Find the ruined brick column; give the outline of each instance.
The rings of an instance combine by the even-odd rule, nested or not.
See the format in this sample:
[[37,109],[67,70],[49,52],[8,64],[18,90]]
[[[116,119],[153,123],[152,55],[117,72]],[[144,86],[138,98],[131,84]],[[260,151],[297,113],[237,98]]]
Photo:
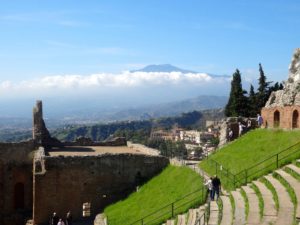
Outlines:
[[33,140],[38,144],[42,144],[43,128],[43,116],[42,105],[42,101],[38,100],[37,102],[36,100],[36,105],[33,109]]

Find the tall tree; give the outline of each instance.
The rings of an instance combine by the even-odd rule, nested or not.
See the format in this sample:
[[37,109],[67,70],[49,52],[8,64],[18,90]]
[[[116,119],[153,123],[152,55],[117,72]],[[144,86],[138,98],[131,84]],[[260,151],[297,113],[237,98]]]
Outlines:
[[225,115],[228,116],[247,116],[247,109],[246,111],[247,105],[247,98],[244,96],[245,92],[242,88],[241,76],[240,72],[237,68],[236,71],[233,75],[233,77],[231,83],[231,89],[229,99],[227,104],[225,108]]
[[257,102],[256,93],[254,92],[254,88],[252,84],[251,84],[249,92],[248,103],[248,108],[249,116],[254,117],[256,116],[257,112]]
[[268,99],[270,93],[269,92],[269,86],[270,82],[267,82],[267,79],[264,73],[261,63],[259,63],[259,73],[260,75],[258,81],[259,81],[259,85],[257,95],[257,111],[259,112],[261,109],[265,104]]

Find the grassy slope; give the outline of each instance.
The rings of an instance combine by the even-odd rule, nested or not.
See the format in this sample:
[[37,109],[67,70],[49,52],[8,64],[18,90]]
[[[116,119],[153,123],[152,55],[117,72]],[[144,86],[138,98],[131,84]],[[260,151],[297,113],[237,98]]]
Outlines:
[[208,160],[203,161],[200,165],[204,170],[211,174],[215,174],[215,166],[209,163],[209,159],[213,159],[229,170],[231,173],[235,174],[244,170],[255,164],[300,141],[300,131],[266,130],[268,129],[257,129],[249,132],[240,138],[234,141],[218,151],[214,154],[210,156]]
[[[179,199],[183,196],[196,190],[202,188],[202,178],[189,168],[182,167],[168,166],[161,174],[155,177],[141,187],[139,191],[132,194],[126,199],[110,206],[105,209],[104,212],[108,217],[110,225],[129,224],[167,205]],[[198,197],[198,202],[202,201],[201,196],[198,192],[194,197]],[[169,206],[166,210],[170,211]]]

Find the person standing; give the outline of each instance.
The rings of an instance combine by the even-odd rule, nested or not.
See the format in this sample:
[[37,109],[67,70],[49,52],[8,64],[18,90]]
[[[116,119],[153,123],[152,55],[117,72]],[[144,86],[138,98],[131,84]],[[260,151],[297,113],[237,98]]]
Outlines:
[[66,216],[66,225],[72,225],[72,216],[71,211],[69,211]]
[[248,118],[247,123],[247,132],[251,130],[252,124],[251,120],[252,119]]
[[233,139],[233,131],[230,127],[229,130],[228,135],[229,141],[232,141]]
[[212,179],[214,178],[210,177],[205,184],[205,185],[208,189],[209,194],[211,202],[212,201],[214,200],[214,196],[213,193],[214,195],[213,190]]
[[213,192],[213,196],[217,195],[216,196],[218,201],[218,199],[220,194],[221,186],[221,182],[219,178],[218,179],[217,174],[212,180]]
[[57,212],[54,212],[50,220],[50,225],[57,225],[59,221],[59,219],[56,213]]
[[243,133],[243,131],[245,127],[245,125],[244,125],[240,122],[238,123],[239,127],[239,138]]
[[56,224],[59,225],[65,225],[64,221],[60,218],[58,223]]
[[261,127],[263,123],[263,119],[261,115],[259,114],[257,114],[257,122],[259,129]]

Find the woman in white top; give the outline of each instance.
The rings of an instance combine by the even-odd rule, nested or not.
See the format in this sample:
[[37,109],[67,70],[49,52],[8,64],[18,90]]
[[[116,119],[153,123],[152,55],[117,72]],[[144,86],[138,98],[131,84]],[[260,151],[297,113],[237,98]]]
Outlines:
[[206,181],[205,185],[208,189],[208,190],[210,197],[211,201],[215,200],[214,199],[214,194],[212,189],[213,189],[212,181],[212,177],[211,177]]

